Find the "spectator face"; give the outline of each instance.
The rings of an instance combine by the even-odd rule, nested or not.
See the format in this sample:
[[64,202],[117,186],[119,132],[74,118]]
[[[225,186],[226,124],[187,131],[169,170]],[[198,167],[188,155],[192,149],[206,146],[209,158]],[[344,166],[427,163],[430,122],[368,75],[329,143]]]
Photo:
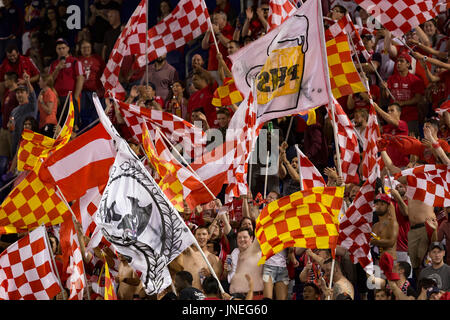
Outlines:
[[169,2],[163,1],[160,4],[160,10],[163,16],[168,15],[166,14],[170,14],[170,7],[168,3]]
[[370,51],[373,50],[374,46],[374,44],[373,37],[371,37],[365,36],[363,39],[363,43],[366,49],[366,50]]
[[355,197],[356,197],[356,195],[359,191],[360,188],[358,186],[354,186],[351,190],[349,194],[349,197],[352,202],[353,202]]
[[192,58],[192,66],[193,68],[202,67],[204,63],[202,56],[198,54],[195,54]]
[[404,72],[409,70],[409,63],[406,59],[401,57],[397,59],[397,68],[399,72]]
[[406,192],[406,188],[405,185],[401,184],[398,184],[396,187],[396,189],[402,197],[403,196],[404,196]]
[[428,21],[424,23],[424,27],[423,29],[426,35],[430,37],[434,36],[436,33],[436,28],[433,22],[432,21]]
[[246,218],[244,219],[243,219],[241,224],[241,228],[246,228],[253,231],[253,225],[250,219]]
[[222,30],[225,26],[227,22],[226,15],[225,15],[218,13],[219,14],[214,14],[213,19],[213,24],[217,25],[219,28],[219,30]]
[[267,4],[263,4],[262,3],[261,8],[263,11],[263,15],[266,20],[268,19],[269,11],[269,5]]
[[401,113],[395,105],[390,105],[392,106],[388,106],[388,114],[396,118],[396,119],[400,119]]
[[108,16],[108,21],[110,24],[112,26],[116,24],[118,20],[119,15],[119,11],[115,10],[109,10],[108,13],[107,18]]
[[342,9],[338,7],[334,7],[331,11],[331,17],[332,19],[337,21],[341,19],[345,14]]
[[384,216],[387,212],[388,208],[388,204],[386,202],[382,201],[377,201],[374,203],[375,209],[375,214],[377,214],[379,216]]
[[209,239],[209,237],[208,230],[203,228],[196,230],[195,235],[195,237],[199,244],[201,248],[204,248],[206,245]]
[[439,248],[435,248],[429,252],[429,255],[433,264],[438,265],[442,263],[445,254],[445,250],[440,250]]
[[20,105],[27,103],[28,99],[28,92],[25,90],[16,90],[16,97],[19,104]]
[[433,135],[436,135],[437,134],[437,130],[434,126],[427,122],[424,125],[424,129],[427,128],[430,130]]
[[276,193],[272,192],[270,192],[267,197],[268,204],[269,203],[273,201],[276,201],[277,199],[278,198]]
[[5,82],[5,87],[9,89],[13,87],[14,83],[15,83],[14,78],[10,77],[6,75],[5,74],[4,80],[5,80],[4,84]]
[[229,123],[229,119],[228,116],[222,113],[218,114],[217,115],[218,123],[220,128],[227,128]]
[[304,300],[317,300],[318,298],[318,294],[317,296],[316,292],[313,287],[309,286],[305,286],[303,290],[303,296]]
[[201,121],[200,114],[202,113],[198,112],[193,112],[191,117],[193,122],[200,121]]
[[406,32],[405,38],[406,36],[406,41],[413,39],[414,40],[419,41],[419,38],[416,32],[417,31],[411,31],[407,33]]
[[211,239],[216,239],[220,238],[220,228],[218,224],[217,223],[213,225],[210,228],[211,236],[210,234]]
[[184,91],[184,88],[182,86],[179,82],[176,82],[172,84],[171,88],[174,95],[177,96],[182,95]]
[[82,56],[87,57],[89,57],[92,53],[92,48],[91,44],[87,42],[83,42],[83,43],[80,48]]
[[388,296],[387,296],[385,291],[378,291],[375,296],[375,300],[388,300]]
[[61,43],[56,46],[56,51],[59,58],[63,57],[67,57],[69,52],[69,48],[66,44],[62,43]]
[[54,9],[48,9],[47,14],[48,19],[51,21],[56,20],[56,13]]
[[16,50],[12,50],[10,53],[6,53],[7,58],[10,63],[14,64],[18,62],[19,54]]
[[229,55],[231,55],[239,50],[239,48],[235,42],[229,42],[227,45],[228,56]]
[[298,169],[298,159],[299,158],[296,157],[292,158],[291,162],[291,166],[296,170]]
[[[24,123],[24,129],[32,130],[32,122],[30,120],[26,120]],[[53,248],[53,243],[52,246]]]
[[443,294],[443,292],[441,291],[438,293],[432,293],[430,296],[429,300],[440,300]]
[[198,75],[194,75],[192,79],[192,82],[194,86],[197,90],[203,89],[207,84],[205,80]]
[[359,112],[355,112],[354,117],[354,122],[356,127],[360,127],[364,124],[365,120],[361,113]]
[[362,8],[359,11],[360,17],[362,20],[366,20],[369,16],[367,12],[367,11]]
[[240,250],[241,251],[243,251],[249,248],[252,242],[252,240],[247,230],[246,231],[242,231],[237,234],[237,243]]

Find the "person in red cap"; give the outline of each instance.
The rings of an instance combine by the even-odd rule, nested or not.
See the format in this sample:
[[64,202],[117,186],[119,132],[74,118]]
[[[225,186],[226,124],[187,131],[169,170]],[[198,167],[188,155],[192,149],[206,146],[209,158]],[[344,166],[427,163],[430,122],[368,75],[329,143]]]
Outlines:
[[[419,133],[419,104],[421,101],[425,86],[423,80],[410,72],[411,64],[411,58],[408,54],[404,53],[397,57],[397,63],[396,67],[398,72],[393,74],[388,78],[387,83],[383,82],[381,87],[388,88],[392,95],[390,105],[394,102],[398,103],[402,110],[400,118],[408,123],[409,132],[414,132],[417,136]],[[390,97],[388,90],[383,90],[383,94],[386,99]]]
[[396,248],[399,229],[395,214],[395,210],[391,202],[391,198],[387,194],[381,193],[376,196],[374,202],[375,210],[374,212],[380,220],[372,226],[373,237],[369,244],[379,247],[380,254],[387,252],[396,260]]

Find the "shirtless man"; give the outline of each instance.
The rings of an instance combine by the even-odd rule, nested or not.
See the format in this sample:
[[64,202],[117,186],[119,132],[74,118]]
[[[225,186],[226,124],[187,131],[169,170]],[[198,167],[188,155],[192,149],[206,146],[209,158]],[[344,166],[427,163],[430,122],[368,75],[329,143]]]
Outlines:
[[371,245],[378,246],[381,254],[384,252],[388,252],[396,261],[396,247],[399,227],[396,218],[395,214],[395,210],[391,202],[390,197],[386,194],[381,193],[376,196],[374,201],[375,209],[374,213],[379,217],[379,221],[373,225],[372,230],[376,235],[379,239],[373,238],[370,242]]
[[145,293],[143,285],[140,279],[134,270],[129,264],[126,256],[118,254],[120,261],[119,270],[115,280],[118,284],[117,295],[118,300],[133,300],[134,295],[138,295],[142,298],[145,297]]
[[[193,279],[192,286],[202,291],[202,287],[200,279],[200,274],[202,278],[212,275],[201,253],[196,246],[193,245],[185,250],[184,252],[175,259],[177,265],[182,266],[182,270],[187,271],[192,275]],[[222,272],[222,264],[219,258],[215,255],[209,252],[207,244],[209,239],[209,235],[207,227],[200,226],[194,231],[194,235],[201,249],[206,256],[216,275],[220,279]]]
[[330,279],[331,276],[332,258],[330,258],[323,263],[323,267],[324,275],[320,280],[320,284],[321,288],[324,293],[326,300],[330,295],[332,300],[335,300],[338,295],[343,293],[347,293],[354,300],[354,289],[352,283],[347,279],[345,277],[342,272],[339,264],[337,261],[335,262],[333,279],[333,284],[332,289],[329,289],[328,284],[324,279]]

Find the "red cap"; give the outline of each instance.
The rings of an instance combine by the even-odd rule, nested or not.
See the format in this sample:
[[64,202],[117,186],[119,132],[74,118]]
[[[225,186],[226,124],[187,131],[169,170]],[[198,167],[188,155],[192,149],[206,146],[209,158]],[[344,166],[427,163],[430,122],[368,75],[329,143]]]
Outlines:
[[383,201],[389,204],[390,202],[391,204],[391,199],[388,195],[384,193],[381,193],[377,195],[374,201],[375,202],[379,201]]
[[401,54],[397,57],[397,59],[402,58],[403,58],[411,64],[412,60],[411,56],[409,54],[403,53]]

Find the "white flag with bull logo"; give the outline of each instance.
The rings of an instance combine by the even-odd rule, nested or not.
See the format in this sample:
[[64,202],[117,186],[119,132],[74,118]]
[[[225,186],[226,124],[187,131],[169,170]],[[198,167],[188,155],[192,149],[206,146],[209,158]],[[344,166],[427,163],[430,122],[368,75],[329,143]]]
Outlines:
[[239,90],[248,98],[252,81],[255,81],[257,92],[257,124],[263,123],[271,119],[294,114],[322,105],[327,104],[329,100],[327,86],[328,68],[324,54],[324,47],[322,17],[318,3],[320,1],[307,1],[290,17],[279,26],[257,40],[246,46],[230,56],[233,63],[232,71],[235,82]]
[[167,265],[193,243],[193,236],[179,214],[124,139],[119,135],[106,116],[96,95],[94,95],[94,102],[101,122],[114,140],[117,153],[114,163],[110,170],[110,176],[97,211],[95,215],[95,221],[100,228],[106,240],[112,243],[119,253],[127,257],[132,267],[139,273],[147,294],[151,295],[159,293],[171,284],[171,279]]

